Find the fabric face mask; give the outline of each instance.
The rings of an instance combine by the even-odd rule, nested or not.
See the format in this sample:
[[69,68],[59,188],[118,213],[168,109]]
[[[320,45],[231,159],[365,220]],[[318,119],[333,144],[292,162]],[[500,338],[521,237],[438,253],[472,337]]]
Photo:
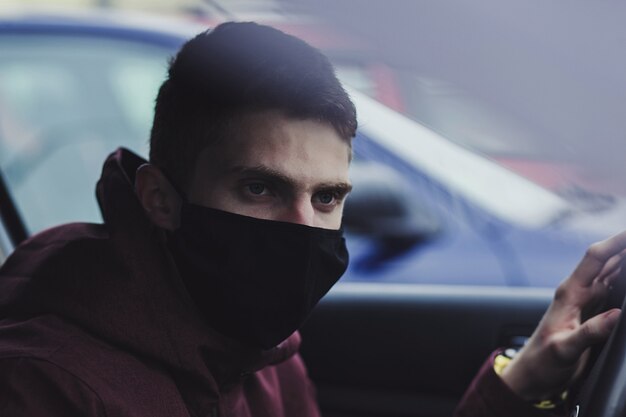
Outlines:
[[183,204],[181,211],[181,227],[171,234],[168,244],[184,282],[198,309],[208,324],[221,333],[251,346],[269,349],[284,340],[300,327],[320,300],[344,273],[348,262],[348,255],[342,231],[323,229],[289,223],[252,218],[192,204]]

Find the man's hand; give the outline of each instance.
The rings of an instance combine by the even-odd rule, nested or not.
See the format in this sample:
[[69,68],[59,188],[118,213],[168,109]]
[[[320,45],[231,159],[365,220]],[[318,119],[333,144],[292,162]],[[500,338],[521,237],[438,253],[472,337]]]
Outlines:
[[613,282],[620,272],[621,261],[626,251],[626,231],[604,241],[593,244],[570,277],[561,283],[557,289],[552,303],[529,341],[502,372],[502,379],[511,389],[525,400],[532,401],[550,398],[567,389],[584,368],[590,346],[606,339],[617,322],[620,313],[620,309],[613,309],[590,318],[582,324],[582,313],[600,305],[606,298]]

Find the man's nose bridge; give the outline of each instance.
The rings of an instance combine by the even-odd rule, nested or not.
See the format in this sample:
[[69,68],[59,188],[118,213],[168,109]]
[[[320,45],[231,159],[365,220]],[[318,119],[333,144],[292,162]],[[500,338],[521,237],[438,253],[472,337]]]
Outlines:
[[294,199],[292,203],[289,208],[289,221],[295,223],[311,226],[313,225],[315,211],[311,203],[310,199],[299,197],[301,198]]

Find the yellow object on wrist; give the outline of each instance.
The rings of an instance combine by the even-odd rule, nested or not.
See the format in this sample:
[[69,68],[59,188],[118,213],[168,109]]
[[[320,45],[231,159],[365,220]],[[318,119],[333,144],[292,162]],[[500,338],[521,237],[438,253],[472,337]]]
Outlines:
[[495,358],[493,367],[495,372],[498,376],[501,376],[504,369],[510,362],[513,359],[503,354],[498,354]]
[[[546,410],[553,410],[560,406],[564,403],[567,398],[568,391],[564,391],[559,397],[552,399],[548,400],[544,400],[533,403],[533,406],[539,409]],[[512,358],[501,353],[495,357],[494,361],[493,368],[495,372],[498,376],[501,376],[503,371],[510,362],[511,362]]]

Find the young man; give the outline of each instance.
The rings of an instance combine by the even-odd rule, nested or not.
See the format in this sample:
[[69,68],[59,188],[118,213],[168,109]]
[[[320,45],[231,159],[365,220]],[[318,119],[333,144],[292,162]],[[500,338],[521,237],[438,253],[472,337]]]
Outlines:
[[[159,91],[151,139],[150,164],[126,150],[118,150],[107,159],[97,189],[105,225],[73,224],[49,230],[23,243],[0,269],[0,415],[15,416],[318,416],[313,390],[298,352],[300,340],[297,330],[318,301],[344,273],[348,258],[340,227],[343,202],[350,189],[348,171],[356,122],[355,110],[325,57],[302,41],[275,30],[250,23],[229,23],[195,37],[182,48],[170,67],[169,76]],[[531,401],[549,397],[566,388],[582,363],[581,356],[591,343],[604,339],[616,321],[615,311],[580,324],[581,309],[601,297],[615,277],[626,235],[619,235],[594,247],[573,275],[560,287],[554,302],[529,344],[504,370],[499,378],[488,361],[457,410],[458,416],[539,416],[544,414]]]

